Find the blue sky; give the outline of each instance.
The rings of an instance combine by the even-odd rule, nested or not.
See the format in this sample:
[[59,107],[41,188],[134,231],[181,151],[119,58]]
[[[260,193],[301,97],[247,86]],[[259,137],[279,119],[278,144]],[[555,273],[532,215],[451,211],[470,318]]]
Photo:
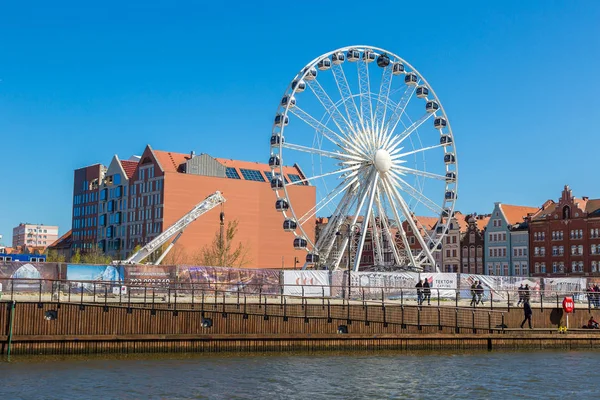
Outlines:
[[108,164],[114,153],[124,158],[141,153],[147,143],[158,149],[185,152],[193,150],[221,157],[263,161],[269,156],[267,142],[276,106],[289,81],[303,65],[324,52],[351,44],[369,44],[391,50],[413,64],[428,80],[442,101],[453,126],[460,167],[459,209],[465,212],[491,212],[495,201],[526,205],[539,205],[548,198],[557,198],[564,184],[570,184],[576,196],[600,197],[600,190],[592,178],[597,164],[598,113],[594,97],[600,90],[600,3],[594,1],[414,2],[285,2],[185,2],[181,1],[125,2],[105,1],[89,7],[83,2],[5,2],[0,13],[0,180],[0,233],[9,245],[12,228],[20,222],[58,224],[62,234],[70,228],[73,169],[97,162]]

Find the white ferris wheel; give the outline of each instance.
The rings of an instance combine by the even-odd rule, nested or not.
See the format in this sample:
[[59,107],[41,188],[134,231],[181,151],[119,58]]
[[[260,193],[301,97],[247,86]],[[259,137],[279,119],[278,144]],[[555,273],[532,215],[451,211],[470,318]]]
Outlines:
[[[319,56],[301,69],[288,86],[279,104],[272,128],[269,164],[272,170],[271,186],[277,196],[275,207],[284,215],[283,229],[294,234],[294,248],[307,250],[306,265],[333,270],[348,265],[355,271],[367,268],[382,270],[436,268],[435,252],[439,250],[454,211],[457,194],[458,170],[455,144],[449,121],[440,101],[432,88],[418,71],[394,53],[371,46],[357,45],[338,49]],[[308,211],[295,209],[293,199],[288,194],[288,187],[298,184],[309,184],[316,187],[316,205]],[[294,182],[289,182],[283,173],[283,164],[304,166],[304,176]],[[328,222],[319,231],[314,242],[307,233],[315,229],[315,216],[328,217]],[[424,223],[424,219],[416,216],[428,216],[435,224]]]

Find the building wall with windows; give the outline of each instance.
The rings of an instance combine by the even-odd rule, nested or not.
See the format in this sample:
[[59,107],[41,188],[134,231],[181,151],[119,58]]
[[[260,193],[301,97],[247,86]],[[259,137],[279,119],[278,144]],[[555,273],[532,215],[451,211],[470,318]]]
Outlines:
[[472,274],[484,274],[485,259],[484,244],[485,229],[489,221],[490,215],[471,215],[466,217],[467,226],[461,238],[461,272]]
[[72,252],[79,251],[83,253],[90,251],[96,248],[97,244],[98,213],[99,187],[107,169],[101,163],[74,170],[73,202],[72,215]]
[[[496,202],[485,231],[485,274],[504,276],[509,276],[520,275],[524,272],[528,272],[528,258],[525,254],[529,254],[528,245],[528,240],[529,231],[526,219],[531,216],[536,215],[540,210],[534,207],[511,205],[504,204]],[[519,272],[514,268],[519,265]]]
[[531,219],[529,245],[532,250],[529,261],[534,275],[541,276],[564,276],[591,275],[600,274],[600,199],[578,198],[574,197],[570,188],[565,186],[558,201],[549,200],[545,202],[540,213],[535,217]]
[[511,274],[515,276],[530,276],[529,263],[529,235],[527,223],[523,223],[521,226],[513,228],[510,233],[511,237]]
[[36,224],[22,223],[13,229],[12,248],[23,247],[36,247],[45,248],[49,246],[58,239],[58,226],[52,226],[41,224]]
[[126,160],[121,160],[115,154],[99,186],[98,217],[98,229],[97,233],[99,250],[116,259],[124,259],[126,252],[125,246],[127,238],[127,221],[129,189],[129,180],[133,175],[138,165],[138,161]]

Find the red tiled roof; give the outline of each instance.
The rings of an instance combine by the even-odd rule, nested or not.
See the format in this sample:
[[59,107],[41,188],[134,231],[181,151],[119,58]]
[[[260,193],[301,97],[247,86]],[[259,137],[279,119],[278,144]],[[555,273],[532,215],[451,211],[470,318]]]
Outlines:
[[131,179],[138,165],[138,162],[136,161],[124,160],[120,160],[121,164],[129,180],[130,179]]
[[489,222],[490,218],[490,216],[486,216],[486,217],[479,219],[476,220],[477,228],[480,230],[484,230],[487,226]]
[[169,152],[157,150],[153,150],[154,155],[162,167],[165,173],[170,172],[178,172],[179,166],[191,158],[189,154]]
[[70,230],[67,232],[50,245],[48,248],[68,248],[71,246],[72,240],[72,230]]
[[521,206],[515,205],[500,204],[500,207],[503,212],[508,224],[513,225],[522,222],[524,218],[531,214],[536,214],[540,209],[536,207]]

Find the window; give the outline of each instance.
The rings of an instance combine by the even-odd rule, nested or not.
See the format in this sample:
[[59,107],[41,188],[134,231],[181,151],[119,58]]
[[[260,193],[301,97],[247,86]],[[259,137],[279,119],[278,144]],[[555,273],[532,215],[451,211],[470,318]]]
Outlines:
[[579,245],[578,248],[578,255],[583,255],[583,245]]
[[579,262],[578,263],[578,272],[583,273],[583,262],[581,261]]
[[591,264],[591,272],[593,273],[597,272],[597,263],[596,261],[592,261]]
[[410,244],[413,244],[414,246],[415,242],[415,238],[414,236],[410,236]]
[[289,179],[292,183],[296,184],[297,181],[301,183],[297,183],[301,185],[307,184],[304,182],[300,182],[302,180],[302,179],[299,175],[295,174],[288,174]]
[[552,265],[553,271],[553,273],[557,273],[558,271],[558,266],[556,262],[555,261]]
[[540,272],[542,273],[546,273],[546,268],[545,263],[541,263],[540,268]]
[[536,275],[537,274],[540,273],[540,265],[539,263],[535,263],[534,267],[534,271]]
[[240,169],[241,172],[245,180],[255,181],[260,182],[264,182],[265,180],[261,174],[259,170]]
[[227,167],[226,170],[226,176],[227,178],[236,179],[240,179],[240,177],[236,169],[232,167]]
[[462,254],[463,258],[467,258],[468,256],[468,249],[465,245],[465,247],[463,247],[463,251]]
[[573,273],[577,272],[577,262],[573,261],[572,264],[572,271]]

